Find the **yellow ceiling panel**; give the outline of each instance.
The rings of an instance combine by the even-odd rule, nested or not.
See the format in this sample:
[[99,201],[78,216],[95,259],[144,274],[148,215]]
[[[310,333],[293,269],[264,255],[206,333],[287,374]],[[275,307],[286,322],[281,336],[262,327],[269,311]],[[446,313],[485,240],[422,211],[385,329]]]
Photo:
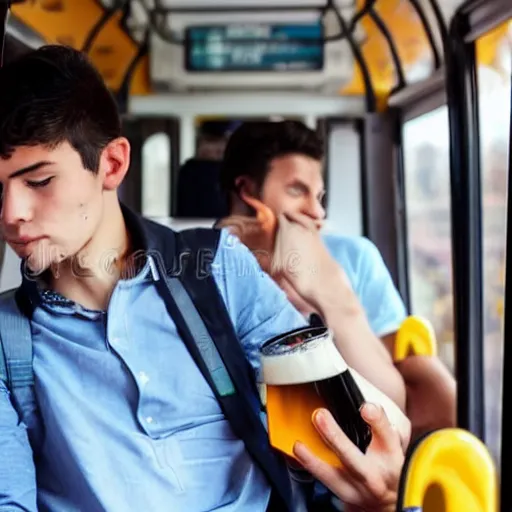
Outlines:
[[[415,10],[408,1],[398,0],[381,0],[376,3],[376,11],[390,32],[402,64],[405,77],[412,76],[412,72],[416,74],[419,67],[425,67],[427,74],[432,66],[432,54],[429,43],[421,22]],[[395,85],[397,80],[390,50],[385,38],[375,23],[369,15],[365,15],[359,22],[363,33],[362,53],[368,67],[375,92],[378,98],[386,97]],[[364,84],[359,66],[355,64],[354,74],[351,82],[341,90],[341,94],[365,94]],[[358,9],[362,8],[365,2],[364,0],[358,0]]]
[[504,49],[507,44],[512,49],[512,19],[503,23],[477,40],[476,47],[476,55],[478,64],[492,68],[500,73],[508,73],[509,62],[504,61],[510,54],[510,49],[508,52]]
[[[39,34],[48,44],[63,44],[78,49],[82,49],[90,31],[102,17],[106,10],[95,0],[33,0],[13,5],[12,13],[24,23]],[[121,25],[121,12],[114,14],[99,32],[89,52],[90,59],[102,75],[108,87],[113,91],[117,91],[121,85],[127,69],[138,51],[137,43],[128,34]],[[131,92],[135,94],[146,94],[150,92],[148,59],[146,55],[140,61],[136,68],[131,86]]]

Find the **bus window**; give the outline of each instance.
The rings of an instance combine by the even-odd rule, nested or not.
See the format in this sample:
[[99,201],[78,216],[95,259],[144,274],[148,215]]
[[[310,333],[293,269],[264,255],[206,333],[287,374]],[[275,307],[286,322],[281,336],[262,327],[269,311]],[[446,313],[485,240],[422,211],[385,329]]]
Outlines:
[[433,323],[439,345],[439,354],[444,363],[453,371],[454,367],[453,303],[452,280],[451,215],[449,157],[449,130],[447,106],[443,106],[405,122],[403,130],[403,141],[408,249],[408,270],[411,304],[411,313],[423,316]]
[[503,320],[506,235],[506,213],[511,101],[510,97],[512,66],[512,21],[504,24],[484,36],[477,42],[478,84],[478,101],[480,132],[480,149],[482,192],[482,210],[484,327],[484,353],[486,420],[487,444],[497,459],[500,449],[501,414],[502,400]]
[[171,181],[170,171],[171,165],[171,144],[169,136],[164,132],[153,134],[146,139],[143,145],[142,152],[142,215],[149,217],[169,217],[170,213]]

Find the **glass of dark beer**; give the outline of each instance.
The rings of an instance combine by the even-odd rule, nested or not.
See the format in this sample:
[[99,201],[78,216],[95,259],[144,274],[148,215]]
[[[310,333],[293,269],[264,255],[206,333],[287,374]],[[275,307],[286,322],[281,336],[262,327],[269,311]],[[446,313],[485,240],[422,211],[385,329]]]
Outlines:
[[372,438],[370,426],[361,418],[360,411],[365,399],[348,366],[334,344],[331,331],[324,326],[302,328],[272,339],[265,343],[261,350],[261,369],[262,379],[265,384],[274,386],[287,385],[308,384],[312,385],[338,424],[355,445],[364,453]]

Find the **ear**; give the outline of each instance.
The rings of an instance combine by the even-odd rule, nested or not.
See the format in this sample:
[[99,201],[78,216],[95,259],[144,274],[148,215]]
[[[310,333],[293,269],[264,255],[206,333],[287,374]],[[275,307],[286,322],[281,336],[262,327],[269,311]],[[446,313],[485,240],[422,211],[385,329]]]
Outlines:
[[252,179],[247,176],[241,176],[235,179],[235,191],[237,196],[240,197],[245,196],[257,198],[259,197],[258,190],[256,184]]
[[103,179],[103,186],[105,190],[115,190],[120,186],[128,170],[130,163],[130,145],[128,140],[122,136],[110,142],[103,150],[100,159],[99,172]]
[[259,211],[257,205],[260,205],[259,196],[259,190],[254,180],[246,176],[240,176],[235,181],[235,193],[237,200],[238,207],[237,208],[238,212],[244,215],[253,216]]

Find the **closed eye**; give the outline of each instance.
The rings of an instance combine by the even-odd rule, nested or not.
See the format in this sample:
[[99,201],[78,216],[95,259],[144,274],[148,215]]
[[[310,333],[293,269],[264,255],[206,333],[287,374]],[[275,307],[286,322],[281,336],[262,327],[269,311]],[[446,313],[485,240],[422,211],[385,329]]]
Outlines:
[[27,185],[33,188],[41,188],[46,186],[51,182],[54,177],[53,176],[40,181],[26,181]]
[[308,190],[304,185],[297,183],[293,184],[288,187],[289,194],[296,196],[303,195],[307,194]]

